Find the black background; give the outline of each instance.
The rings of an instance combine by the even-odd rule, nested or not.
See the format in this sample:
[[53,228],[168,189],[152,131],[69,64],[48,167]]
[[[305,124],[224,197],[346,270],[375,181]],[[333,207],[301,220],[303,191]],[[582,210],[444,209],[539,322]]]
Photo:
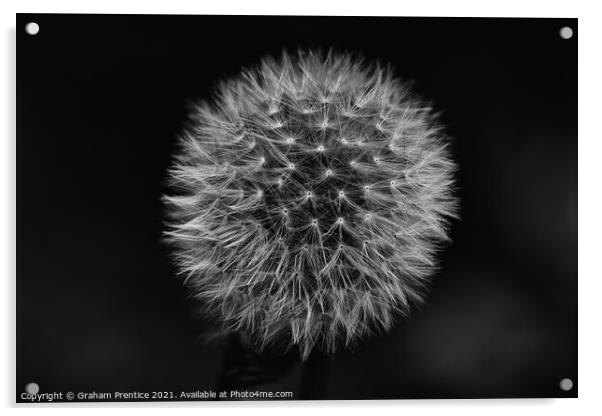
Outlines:
[[[161,238],[166,172],[177,135],[186,119],[189,100],[209,96],[216,81],[232,75],[266,54],[279,54],[282,48],[313,47],[348,49],[393,64],[400,77],[416,80],[415,90],[433,100],[454,139],[453,151],[460,168],[458,175],[461,219],[452,224],[452,244],[444,252],[426,304],[388,334],[360,343],[353,351],[342,351],[327,361],[327,376],[312,398],[344,399],[482,397],[577,397],[577,19],[486,19],[56,15],[17,15],[17,395],[29,381],[38,383],[43,391],[187,391],[216,389],[222,366],[223,347],[204,345],[200,330],[202,326],[178,281]],[[287,376],[259,389],[292,391],[299,397],[301,366],[296,364]],[[39,35],[27,36],[23,27],[31,20],[41,25]],[[557,33],[565,24],[574,28],[575,37],[565,41]],[[576,383],[572,392],[562,392],[558,382],[567,376]]]

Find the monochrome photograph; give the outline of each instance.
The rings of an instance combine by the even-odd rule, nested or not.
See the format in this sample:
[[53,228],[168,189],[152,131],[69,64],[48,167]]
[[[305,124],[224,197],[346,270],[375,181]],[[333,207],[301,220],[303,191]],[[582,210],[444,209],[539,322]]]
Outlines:
[[260,401],[578,398],[577,104],[579,19],[552,18],[254,15],[84,14],[18,13],[16,17],[16,339],[15,403]]

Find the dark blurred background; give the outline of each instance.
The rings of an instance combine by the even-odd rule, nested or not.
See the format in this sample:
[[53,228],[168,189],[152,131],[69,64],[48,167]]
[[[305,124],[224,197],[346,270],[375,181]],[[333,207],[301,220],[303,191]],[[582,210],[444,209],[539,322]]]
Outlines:
[[[219,388],[227,358],[221,345],[206,346],[202,335],[204,325],[175,276],[168,249],[160,242],[163,214],[161,198],[176,136],[186,119],[189,100],[210,95],[216,82],[267,54],[279,54],[282,48],[313,47],[347,49],[393,64],[399,77],[416,80],[415,90],[433,101],[454,140],[452,150],[459,165],[458,194],[461,199],[461,220],[452,223],[452,244],[444,251],[426,303],[391,332],[314,363],[314,370],[293,361],[287,373],[257,387],[266,390],[292,390],[297,398],[338,399],[489,397],[577,397],[577,19],[377,18],[57,15],[19,15],[17,24],[17,394],[31,381],[40,384],[40,391],[193,391]],[[38,22],[41,31],[33,37],[24,32],[26,22]],[[569,377],[576,384],[569,393],[559,389],[559,380]],[[562,26],[572,26],[575,36],[567,41],[558,35]],[[320,380],[309,393],[303,379],[309,377]]]

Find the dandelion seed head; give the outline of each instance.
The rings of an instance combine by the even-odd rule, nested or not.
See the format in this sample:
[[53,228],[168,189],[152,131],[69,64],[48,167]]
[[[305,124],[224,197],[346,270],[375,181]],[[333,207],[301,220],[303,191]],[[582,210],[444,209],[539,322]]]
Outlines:
[[298,348],[303,359],[316,347],[328,353],[390,328],[396,317],[408,315],[412,305],[421,302],[439,250],[448,239],[447,230],[450,219],[456,216],[457,202],[453,192],[455,165],[446,145],[449,141],[430,107],[385,66],[367,63],[352,54],[303,52],[284,54],[280,59],[266,58],[254,67],[220,84],[211,102],[198,103],[191,114],[192,124],[183,133],[169,173],[170,193],[163,198],[168,208],[166,238],[173,248],[175,264],[193,295],[206,303],[208,311],[216,316],[226,330],[245,332],[259,349],[275,345]]

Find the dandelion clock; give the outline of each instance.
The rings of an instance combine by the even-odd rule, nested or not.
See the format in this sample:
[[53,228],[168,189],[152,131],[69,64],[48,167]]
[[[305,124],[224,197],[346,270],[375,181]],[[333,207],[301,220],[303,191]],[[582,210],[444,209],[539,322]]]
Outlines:
[[172,193],[165,198],[169,208],[169,240],[174,247],[175,261],[184,282],[194,297],[203,300],[225,329],[246,332],[258,350],[273,344],[297,348],[304,359],[315,347],[329,353],[376,333],[390,329],[398,316],[409,315],[412,305],[421,302],[436,262],[436,252],[448,238],[448,220],[456,215],[457,201],[453,194],[455,165],[447,147],[449,141],[428,102],[416,95],[408,84],[396,78],[390,68],[347,54],[302,51],[294,54],[284,53],[277,59],[265,58],[261,63],[220,84],[212,98],[198,103],[190,116],[190,122],[181,135],[170,176]]

